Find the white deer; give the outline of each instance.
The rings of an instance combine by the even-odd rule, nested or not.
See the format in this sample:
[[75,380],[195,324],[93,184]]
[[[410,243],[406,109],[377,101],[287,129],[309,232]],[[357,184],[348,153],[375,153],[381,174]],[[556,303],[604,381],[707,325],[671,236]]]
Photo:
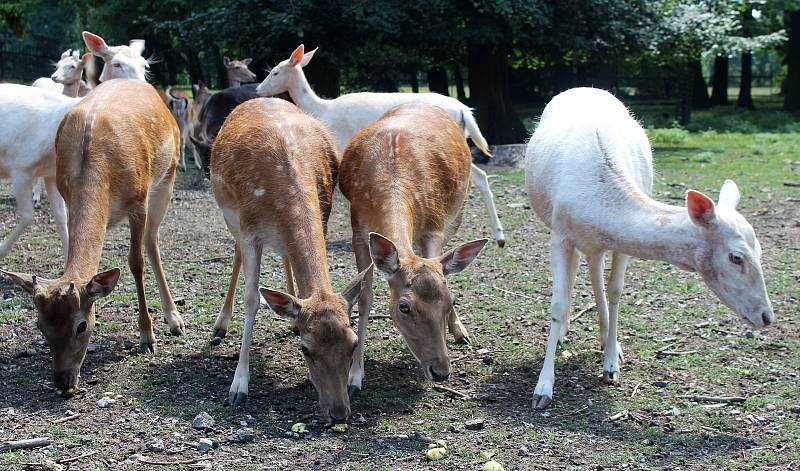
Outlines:
[[[688,190],[685,207],[666,205],[652,199],[652,153],[646,134],[621,102],[605,91],[588,88],[576,88],[557,95],[545,108],[539,125],[528,145],[526,155],[526,185],[531,204],[538,217],[551,228],[551,267],[553,282],[550,329],[544,362],[533,396],[533,407],[542,409],[552,402],[555,354],[558,342],[567,334],[571,299],[580,252],[586,255],[600,323],[600,344],[604,351],[604,382],[618,384],[622,351],[617,340],[617,318],[625,271],[631,257],[667,261],[685,270],[697,272],[722,302],[734,311],[742,321],[752,327],[765,327],[775,320],[766,290],[761,265],[761,248],[752,227],[736,209],[741,194],[734,182],[727,179],[721,189],[718,205],[700,191]],[[612,268],[607,282],[608,300],[603,286],[604,253],[612,251]]]
[[[434,93],[371,93],[367,92],[347,94],[332,100],[326,100],[318,97],[310,86],[302,69],[309,63],[317,49],[304,54],[304,47],[301,43],[288,59],[275,66],[257,89],[259,96],[274,96],[287,91],[294,102],[304,111],[318,118],[332,130],[339,153],[343,153],[345,147],[354,134],[377,120],[392,107],[405,103],[420,101],[439,106],[448,112],[482,152],[491,156],[487,143],[481,133],[469,107],[453,98]],[[481,193],[486,206],[496,242],[502,247],[505,243],[503,228],[498,218],[491,191],[486,173],[473,164],[471,170],[472,181]]]

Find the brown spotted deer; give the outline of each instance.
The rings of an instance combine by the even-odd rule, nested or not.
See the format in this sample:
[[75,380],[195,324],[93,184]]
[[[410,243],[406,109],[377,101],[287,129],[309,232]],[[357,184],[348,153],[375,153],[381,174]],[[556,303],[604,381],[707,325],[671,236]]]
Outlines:
[[[300,336],[301,349],[324,416],[334,422],[345,420],[350,412],[347,389],[348,372],[358,340],[349,323],[349,315],[362,290],[363,280],[372,267],[368,263],[339,295],[332,291],[328,268],[324,229],[331,207],[339,158],[333,140],[325,126],[283,99],[259,98],[242,103],[227,118],[213,145],[211,179],[212,190],[229,229],[236,241],[232,276],[225,302],[215,325],[212,343],[216,343],[225,335],[232,313],[233,298],[240,266],[244,267],[245,289],[245,323],[238,365],[229,393],[229,403],[234,406],[246,402],[249,385],[249,357],[255,318],[259,305],[259,291],[274,312],[289,319]],[[283,258],[289,293],[258,287],[262,249],[269,246]]]
[[[603,380],[609,384],[619,384],[622,350],[618,342],[618,316],[625,272],[631,257],[666,261],[686,270],[697,272],[722,302],[733,310],[746,325],[758,328],[771,324],[775,319],[765,286],[761,264],[761,248],[752,227],[736,209],[741,194],[734,182],[727,179],[721,189],[718,204],[702,193],[692,190],[687,191],[685,206],[666,205],[651,198],[653,183],[652,153],[646,134],[622,103],[607,91],[590,88],[575,88],[559,94],[545,108],[539,125],[527,147],[525,173],[528,195],[535,213],[551,230],[551,270],[553,278],[550,331],[543,365],[533,396],[533,407],[539,409],[549,406],[553,398],[556,348],[568,331],[572,294],[581,253],[585,254],[599,318],[600,345],[604,352]],[[604,258],[606,252],[612,252],[612,268],[604,287]]]
[[[488,241],[484,239],[468,242],[442,254],[443,245],[454,236],[460,224],[464,205],[470,186],[471,155],[460,128],[444,109],[426,103],[410,103],[395,107],[374,123],[357,133],[345,149],[339,174],[340,188],[351,204],[352,243],[359,271],[365,270],[371,263],[388,278],[390,293],[389,311],[391,318],[429,379],[440,382],[450,375],[450,361],[445,339],[448,327],[458,342],[469,343],[468,334],[454,310],[455,299],[446,285],[445,277],[461,271],[469,265]],[[349,376],[350,395],[360,391],[363,377],[363,355],[367,332],[367,322],[373,299],[371,271],[365,279],[365,290],[359,302],[358,345]],[[419,247],[422,257],[415,254],[414,247]]]
[[247,58],[240,60],[232,60],[226,56],[223,60],[223,64],[226,69],[229,87],[238,87],[242,85],[240,84],[254,82],[256,79],[256,74],[249,69],[249,65],[252,61],[252,58]]
[[[117,46],[106,60],[105,81],[66,113],[59,127],[55,142],[57,187],[68,207],[69,245],[65,269],[62,276],[51,281],[34,275],[3,272],[31,294],[38,313],[37,324],[49,343],[53,355],[54,383],[57,389],[73,392],[77,390],[82,362],[95,324],[94,303],[114,290],[121,273],[119,267],[98,272],[107,228],[125,219],[129,221],[131,234],[129,265],[134,278],[138,297],[138,313],[141,347],[144,352],[154,352],[156,341],[145,297],[143,278],[144,265],[143,246],[149,256],[159,289],[164,316],[173,334],[183,335],[184,323],[173,301],[161,263],[159,248],[159,227],[170,201],[178,159],[179,132],[174,120],[154,88],[142,80],[117,78],[129,76],[144,77],[144,70],[127,70],[115,66],[113,72],[107,70],[117,54],[125,52],[128,60],[128,46]],[[84,32],[84,39],[94,52],[95,36]],[[144,62],[131,60],[130,64]]]

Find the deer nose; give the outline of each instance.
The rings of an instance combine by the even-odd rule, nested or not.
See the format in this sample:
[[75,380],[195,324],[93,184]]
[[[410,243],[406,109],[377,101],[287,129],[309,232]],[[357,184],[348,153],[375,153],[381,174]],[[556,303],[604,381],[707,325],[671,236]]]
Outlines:
[[55,387],[60,390],[65,390],[70,388],[75,385],[75,376],[72,375],[70,371],[55,371],[53,375],[53,382]]
[[770,315],[769,315],[767,311],[763,311],[761,315],[761,318],[765,327],[771,324],[772,323],[772,319]]
[[339,423],[344,423],[349,415],[349,413],[346,413],[341,417],[336,416],[333,411],[329,411],[329,417],[330,423],[334,424]]
[[434,367],[430,366],[429,369],[433,381],[438,382],[444,381],[448,379],[450,374],[449,372],[443,375],[438,374],[433,368]]

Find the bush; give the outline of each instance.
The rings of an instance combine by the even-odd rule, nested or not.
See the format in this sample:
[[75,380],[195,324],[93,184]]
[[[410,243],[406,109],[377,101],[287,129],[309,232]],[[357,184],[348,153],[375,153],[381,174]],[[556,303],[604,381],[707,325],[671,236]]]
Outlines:
[[675,127],[673,128],[648,128],[646,131],[651,144],[670,145],[676,145],[681,144],[688,140],[689,136],[689,131]]

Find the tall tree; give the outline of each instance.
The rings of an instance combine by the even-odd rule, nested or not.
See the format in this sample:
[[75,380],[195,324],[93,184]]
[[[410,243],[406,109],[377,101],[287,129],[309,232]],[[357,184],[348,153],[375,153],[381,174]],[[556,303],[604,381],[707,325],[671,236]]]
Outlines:
[[710,100],[712,106],[719,105],[728,105],[728,85],[729,61],[727,55],[716,55],[714,62],[712,80],[712,92]]
[[783,110],[793,112],[800,112],[800,10],[789,13],[789,29],[788,42],[786,52],[787,76],[784,85],[785,97]]

